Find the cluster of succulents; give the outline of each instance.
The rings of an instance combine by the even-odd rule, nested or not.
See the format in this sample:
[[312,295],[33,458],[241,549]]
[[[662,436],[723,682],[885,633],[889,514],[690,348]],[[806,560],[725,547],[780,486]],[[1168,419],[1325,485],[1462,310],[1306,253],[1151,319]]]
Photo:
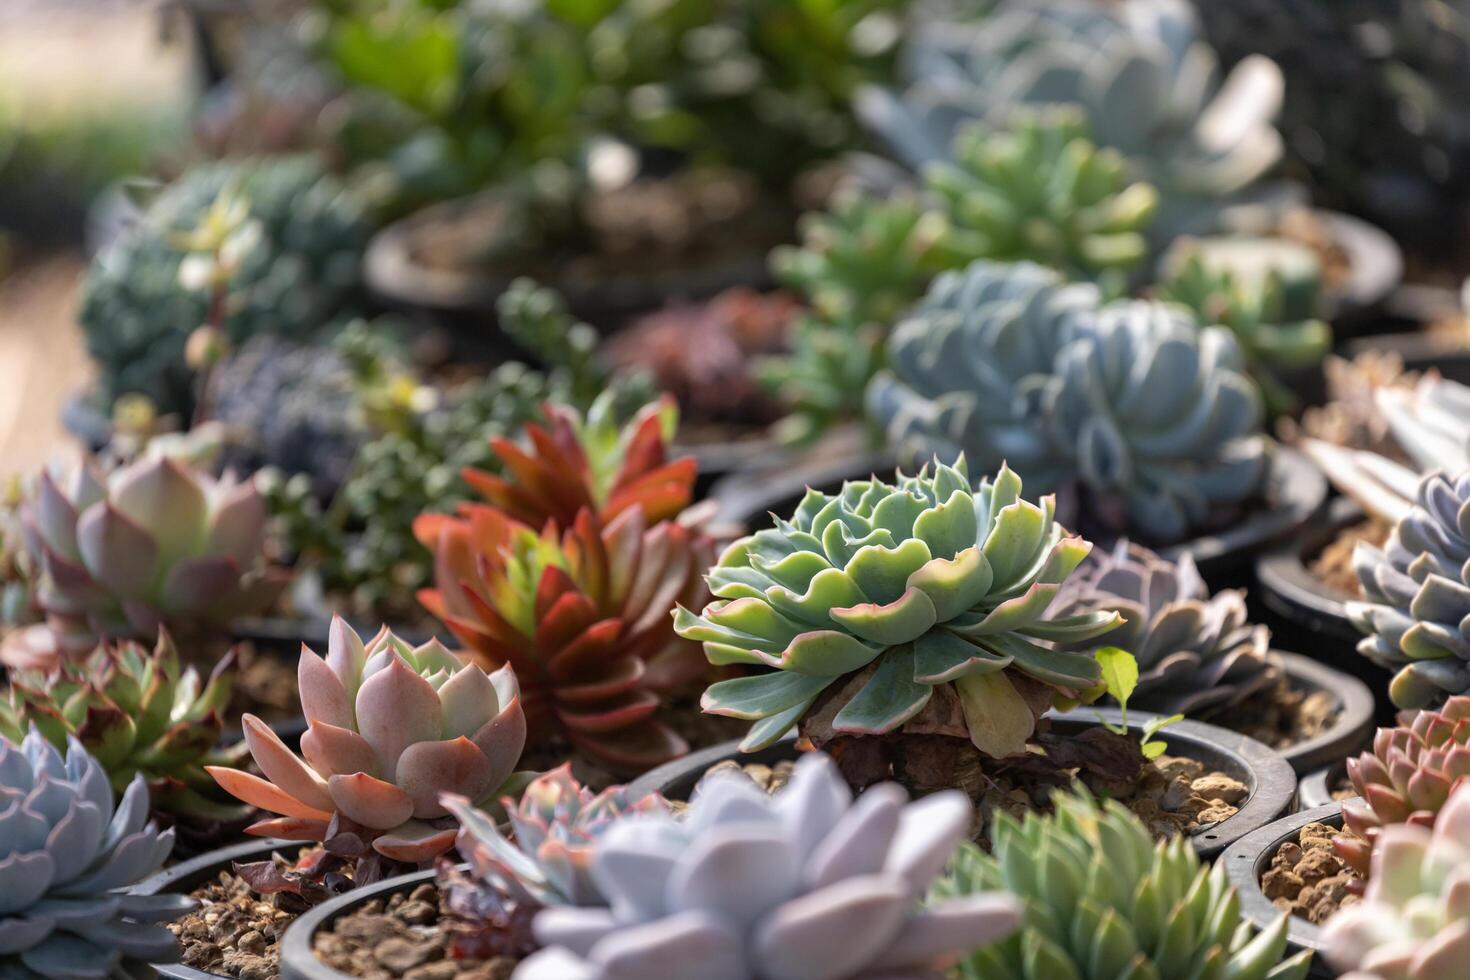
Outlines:
[[984,946],[967,956],[955,975],[965,980],[1044,980],[1058,976],[1092,980],[1128,976],[1224,976],[1262,980],[1303,980],[1311,964],[1310,950],[1282,959],[1288,942],[1286,915],[1258,934],[1241,917],[1239,901],[1222,868],[1205,866],[1184,837],[1156,843],[1140,820],[1115,801],[1097,802],[1085,789],[1054,793],[1052,814],[1028,813],[1022,820],[998,811],[991,829],[991,852],[964,843],[933,894],[941,899],[989,890],[1010,891],[1024,907],[1021,928],[1004,941]]
[[227,766],[212,766],[207,770],[228,793],[275,816],[251,824],[246,833],[297,840],[328,841],[349,833],[381,857],[404,863],[427,863],[452,846],[458,829],[439,797],[450,792],[478,802],[491,800],[513,774],[526,742],[526,722],[515,671],[508,667],[489,673],[455,656],[435,639],[416,648],[384,629],[366,643],[340,618],[333,620],[325,659],[303,647],[298,670],[301,705],[308,727],[301,739],[301,757],[289,749],[275,732],[252,714],[242,716],[246,744],[262,776]]
[[194,666],[184,666],[170,636],[162,632],[152,652],[132,640],[101,646],[84,658],[62,661],[53,671],[13,670],[6,699],[0,701],[0,735],[18,743],[33,728],[60,749],[75,739],[100,764],[119,795],[140,774],[146,779],[153,810],[171,820],[201,827],[242,820],[250,812],[221,797],[204,766],[235,764],[244,753],[241,747],[221,748],[225,734],[224,713],[232,688],[232,657],[221,658],[208,678],[202,678]]
[[1344,826],[1353,833],[1335,838],[1337,852],[1363,875],[1369,874],[1371,853],[1386,827],[1402,824],[1430,827],[1463,778],[1470,773],[1470,696],[1451,696],[1439,710],[1425,709],[1414,713],[1411,719],[1395,727],[1378,729],[1371,750],[1346,760],[1347,773],[1358,798],[1343,803]]
[[1406,709],[1430,707],[1447,697],[1470,692],[1470,646],[1461,627],[1470,611],[1470,469],[1453,476],[1432,472],[1419,482],[1409,510],[1399,519],[1383,549],[1360,541],[1353,554],[1353,567],[1362,588],[1363,600],[1348,603],[1347,615],[1365,635],[1356,648],[1363,656],[1394,673],[1388,692],[1393,704]]
[[1012,459],[1044,489],[1064,492],[1068,510],[1112,535],[1127,533],[1160,545],[1177,542],[1242,506],[1260,490],[1268,460],[1259,390],[1245,373],[1241,350],[1228,329],[1199,325],[1179,306],[1139,301],[1098,305],[1097,293],[1066,284],[1057,273],[1027,264],[1003,265],[977,262],[936,282],[928,298],[894,332],[889,345],[890,371],[876,377],[867,394],[868,411],[906,460],[959,449],[986,466]]
[[1166,715],[1207,716],[1241,704],[1275,684],[1282,674],[1269,655],[1270,634],[1266,627],[1249,623],[1244,590],[1225,590],[1212,594],[1188,553],[1173,562],[1125,539],[1099,559],[1097,551],[1063,586],[1052,607],[1057,616],[1100,609],[1115,611],[1122,617],[1122,625],[1091,645],[1105,644],[1129,651],[1136,659],[1140,675],[1129,705]]
[[[190,414],[195,404],[195,377],[184,356],[189,336],[218,312],[218,326],[235,346],[262,332],[301,338],[329,329],[352,304],[359,289],[359,264],[368,233],[368,220],[353,195],[312,159],[290,157],[202,165],[162,191],[135,223],[93,265],[84,284],[79,319],[100,374],[98,397],[104,408],[126,393],[142,393],[164,413]],[[235,258],[220,310],[210,310],[218,298],[213,290],[184,282],[190,234],[197,231],[224,194],[242,202],[257,233],[255,242]]]
[[711,663],[775,669],[714,683],[703,696],[705,711],[754,721],[742,748],[767,747],[796,726],[819,747],[834,739],[899,732],[933,703],[933,725],[969,740],[983,754],[998,759],[1024,750],[1040,714],[1054,704],[1077,700],[1100,680],[1094,657],[1053,648],[1052,643],[1083,642],[1119,625],[1116,613],[1095,610],[1055,617],[1047,608],[1091,547],[1056,523],[1052,497],[1034,503],[1022,497],[1022,479],[1005,467],[972,492],[964,457],[888,484],[876,479],[848,483],[834,496],[811,489],[791,517],[731,545],[708,575],[714,600],[697,615],[681,607],[676,620],[679,635],[701,642]]
[[142,774],[134,778],[117,801],[104,769],[79,743],[71,740],[63,753],[35,731],[18,743],[0,736],[0,871],[0,975],[17,980],[45,980],[62,977],[96,980],[145,975],[149,964],[175,962],[179,956],[176,941],[164,924],[189,910],[193,901],[182,895],[134,895],[125,890],[160,869],[175,843],[172,829],[161,832],[148,821],[149,796]]
[[1094,146],[1083,113],[1072,105],[1031,110],[1012,119],[1003,130],[976,122],[958,131],[948,159],[933,162],[925,170],[926,183],[947,221],[946,242],[957,259],[1031,260],[1082,278],[1101,278],[1115,282],[1148,256],[1147,230],[1158,204],[1156,191],[1147,183],[1131,182],[1123,158],[1115,151]]
[[265,551],[266,504],[252,483],[214,478],[186,463],[164,455],[149,455],[106,474],[87,459],[65,471],[45,470],[36,477],[21,508],[27,543],[38,573],[35,601],[44,612],[58,654],[89,652],[101,638],[152,637],[165,625],[179,632],[222,624],[235,617],[262,612],[274,602],[285,583],[285,572],[267,565]]
[[681,820],[664,813],[619,821],[604,833],[591,858],[590,876],[607,904],[588,907],[552,906],[536,914],[533,931],[545,948],[522,962],[516,973],[525,980],[655,975],[670,978],[841,978],[939,975],[973,946],[996,940],[1016,929],[1022,910],[1010,895],[969,893],[924,905],[919,904],[970,827],[972,808],[962,793],[950,790],[907,804],[907,794],[894,783],[873,788],[856,800],[830,760],[813,753],[801,759],[787,786],[771,797],[741,776],[726,773],[706,779]]
[[1122,154],[1131,178],[1151,184],[1159,195],[1158,219],[1152,227],[1154,243],[1170,240],[1183,231],[1206,232],[1216,228],[1225,207],[1253,194],[1282,154],[1282,141],[1272,123],[1281,106],[1283,83],[1279,69],[1266,58],[1245,59],[1221,82],[1215,53],[1200,37],[1192,10],[1186,4],[1143,2],[1104,4],[1067,0],[1043,4],[1003,0],[985,17],[966,21],[937,17],[920,24],[906,39],[899,61],[908,86],[899,94],[874,87],[861,92],[857,106],[861,118],[901,161],[916,169],[951,157],[956,131],[970,120],[1005,126],[1017,111],[1043,105],[1069,104],[1082,110],[1096,144]]

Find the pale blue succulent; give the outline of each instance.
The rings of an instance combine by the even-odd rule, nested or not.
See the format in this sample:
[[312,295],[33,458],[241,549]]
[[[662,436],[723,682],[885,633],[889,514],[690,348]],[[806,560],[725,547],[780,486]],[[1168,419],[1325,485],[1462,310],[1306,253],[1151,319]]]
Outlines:
[[172,849],[175,832],[148,824],[149,795],[142,775],[136,776],[114,808],[113,791],[103,767],[73,738],[65,757],[34,729],[20,745],[0,738],[0,976],[8,980],[84,979],[143,976],[148,963],[173,962],[178,954],[175,937],[160,923],[173,919],[192,906],[191,899],[178,895],[133,896],[122,891],[160,868]]

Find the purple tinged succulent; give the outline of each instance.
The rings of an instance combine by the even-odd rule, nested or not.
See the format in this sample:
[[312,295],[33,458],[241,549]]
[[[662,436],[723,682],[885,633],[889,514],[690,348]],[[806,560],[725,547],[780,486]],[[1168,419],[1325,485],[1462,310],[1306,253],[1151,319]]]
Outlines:
[[682,820],[665,813],[620,819],[601,839],[592,862],[592,877],[610,902],[607,908],[552,907],[538,913],[533,928],[545,948],[520,963],[515,980],[612,980],[629,976],[672,980],[936,980],[969,949],[1007,936],[1020,924],[1021,906],[1010,894],[970,894],[923,906],[920,902],[972,825],[972,807],[963,793],[949,789],[912,803],[896,783],[875,787],[856,800],[829,757],[811,752],[799,762],[789,783],[773,797],[735,774],[716,774],[702,783]]
[[19,744],[0,738],[0,976],[10,980],[38,980],[63,977],[85,980],[144,975],[145,964],[177,960],[176,939],[161,925],[194,905],[181,895],[136,896],[121,892],[159,869],[173,847],[174,834],[146,823],[150,798],[142,775],[136,776],[114,808],[114,792],[101,765],[73,738],[65,756],[34,730]]
[[216,624],[269,608],[285,584],[284,573],[268,565],[263,554],[267,507],[252,483],[214,478],[172,457],[148,456],[105,475],[92,461],[85,461],[66,473],[43,471],[34,482],[21,510],[27,546],[39,570],[37,597],[61,654],[86,653],[102,639],[153,637],[161,625]]
[[505,837],[490,816],[459,796],[444,796],[443,805],[461,821],[457,845],[460,854],[481,881],[519,900],[546,906],[559,905],[588,906],[602,904],[605,899],[591,873],[591,862],[598,840],[620,819],[631,814],[669,812],[664,799],[656,793],[634,803],[629,800],[625,787],[613,786],[595,795],[575,780],[569,762],[528,783],[518,803],[508,797],[501,801],[513,830],[513,840]]

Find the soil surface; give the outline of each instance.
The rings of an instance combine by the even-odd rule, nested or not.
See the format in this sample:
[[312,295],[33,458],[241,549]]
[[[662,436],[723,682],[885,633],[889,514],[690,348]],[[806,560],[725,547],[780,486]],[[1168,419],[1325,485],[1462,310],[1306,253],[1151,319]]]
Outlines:
[[434,882],[427,882],[406,893],[395,893],[385,900],[373,899],[338,919],[314,937],[314,950],[321,961],[347,975],[373,980],[508,980],[519,960],[504,956],[484,960],[453,958],[455,934],[454,922],[443,903],[443,893]]
[[1273,687],[1236,705],[1232,705],[1206,720],[1258,740],[1276,749],[1286,749],[1319,735],[1330,727],[1338,715],[1335,699],[1329,691],[1318,691],[1309,694],[1292,688],[1284,675]]
[[1393,527],[1384,521],[1369,519],[1347,527],[1310,562],[1309,571],[1324,585],[1356,598],[1362,596],[1361,586],[1353,569],[1352,556],[1358,542],[1364,542],[1381,548],[1385,544]]
[[1332,838],[1347,832],[1323,823],[1315,822],[1306,825],[1299,831],[1295,842],[1287,841],[1281,845],[1261,879],[1262,890],[1278,909],[1316,924],[1323,924],[1333,913],[1359,900],[1350,890],[1353,882],[1359,880],[1357,873],[1343,863],[1333,848]]
[[[255,894],[245,880],[231,871],[221,871],[217,877],[192,891],[191,896],[199,902],[199,907],[167,927],[180,939],[183,950],[182,964],[204,971],[245,980],[274,980],[278,975],[279,942],[287,928],[307,906],[298,897],[284,893],[265,897]],[[286,862],[276,858],[284,868]]]

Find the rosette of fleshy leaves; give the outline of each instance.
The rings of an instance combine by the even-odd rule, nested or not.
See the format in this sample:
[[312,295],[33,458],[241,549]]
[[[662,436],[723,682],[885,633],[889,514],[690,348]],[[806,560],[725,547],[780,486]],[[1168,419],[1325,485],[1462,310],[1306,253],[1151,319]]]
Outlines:
[[1034,261],[1076,277],[1106,281],[1116,290],[1148,253],[1146,233],[1157,206],[1157,194],[1149,184],[1130,181],[1124,159],[1116,152],[1094,146],[1081,111],[1066,105],[1023,112],[1001,130],[975,123],[957,132],[949,160],[931,163],[925,170],[925,182],[947,221],[945,244],[957,260]]
[[[791,517],[730,545],[707,577],[715,599],[697,615],[681,607],[675,622],[680,635],[701,643],[714,665],[747,665],[767,672],[714,683],[703,696],[705,711],[755,721],[741,747],[748,751],[771,745],[797,725],[819,744],[838,736],[871,736],[898,731],[930,707],[936,723],[925,727],[968,738],[983,754],[999,758],[1023,751],[1040,715],[1052,705],[1075,701],[1099,682],[1099,668],[1092,655],[1056,650],[1051,644],[1081,642],[1105,633],[1120,622],[1116,613],[1091,611],[1064,618],[1049,615],[1048,607],[1091,546],[1056,523],[1051,496],[1034,503],[1023,498],[1021,477],[1005,467],[972,492],[963,455],[953,465],[935,464],[890,485],[876,478],[848,483],[834,496],[810,489]],[[830,732],[818,732],[808,716],[821,698],[825,706]]]
[[1353,555],[1353,566],[1365,598],[1347,604],[1347,616],[1366,637],[1357,644],[1358,652],[1394,674],[1388,693],[1395,706],[1407,709],[1429,707],[1449,696],[1470,692],[1470,640],[1462,628],[1470,614],[1470,469],[1453,478],[1434,472],[1419,481],[1414,505],[1396,524],[1383,549],[1359,541]]
[[1358,799],[1343,803],[1344,826],[1355,836],[1342,835],[1334,839],[1335,848],[1344,860],[1365,876],[1369,873],[1371,851],[1384,828],[1402,823],[1431,827],[1443,806],[1470,771],[1470,696],[1453,696],[1438,710],[1426,709],[1415,712],[1394,728],[1380,728],[1375,735],[1372,749],[1346,761],[1347,773]]
[[36,730],[17,743],[0,736],[0,975],[10,980],[109,980],[153,975],[148,964],[178,961],[178,941],[163,925],[195,906],[185,895],[133,895],[125,891],[161,868],[173,847],[175,833],[148,823],[149,799],[143,776],[135,776],[114,804],[114,791],[101,764],[74,740],[69,740],[64,755]]
[[465,504],[457,516],[424,514],[415,525],[420,541],[434,552],[436,588],[420,591],[421,604],[444,622],[480,661],[490,666],[513,665],[522,682],[526,716],[535,740],[559,733],[585,754],[619,771],[640,772],[689,750],[686,742],[656,717],[663,691],[697,681],[708,672],[695,646],[675,636],[670,616],[677,602],[699,604],[708,593],[699,577],[715,557],[712,541],[673,520],[650,525],[641,506],[626,507],[606,525],[585,508],[565,530],[550,521],[538,531],[491,507]]
[[83,461],[68,471],[44,470],[34,481],[21,508],[28,547],[39,573],[37,596],[59,652],[75,654],[92,650],[100,638],[153,637],[164,624],[176,631],[221,626],[236,617],[264,612],[276,600],[286,582],[286,572],[268,565],[265,555],[266,504],[251,481],[238,482],[228,475],[218,480],[185,462],[162,454],[148,455],[105,475],[92,461]]
[[1124,539],[1103,557],[1095,552],[1065,584],[1052,607],[1056,616],[1101,608],[1120,614],[1124,624],[1106,636],[1105,644],[1129,651],[1136,659],[1139,677],[1129,705],[1165,715],[1206,716],[1255,697],[1280,679],[1280,670],[1270,656],[1270,630],[1249,622],[1244,590],[1223,590],[1212,595],[1189,553],[1171,561]]
[[1023,926],[1009,938],[974,950],[953,975],[960,980],[1114,980],[1121,977],[1230,977],[1242,980],[1303,980],[1313,955],[1307,950],[1283,960],[1289,934],[1285,914],[1259,933],[1241,917],[1239,900],[1222,867],[1205,865],[1184,836],[1156,843],[1140,819],[1115,801],[1099,802],[1081,788],[1053,793],[1050,814],[1028,813],[1020,821],[1004,810],[996,810],[990,854],[969,843],[963,844],[932,894],[942,899],[983,890],[1008,890],[1024,904]]
[[101,764],[119,795],[139,773],[147,780],[152,808],[164,817],[196,827],[243,820],[251,811],[223,798],[203,767],[210,765],[233,765],[244,756],[244,746],[220,748],[226,730],[222,714],[231,696],[233,655],[220,660],[206,679],[193,667],[183,667],[172,639],[163,631],[152,651],[133,641],[102,645],[85,658],[61,661],[53,671],[13,671],[7,695],[0,702],[0,734],[17,742],[33,727],[60,749],[74,738]]
[[889,342],[887,371],[876,376],[866,392],[867,412],[905,464],[935,456],[950,458],[962,452],[977,471],[988,472],[1008,463],[1035,485],[1056,487],[1067,471],[1038,424],[1042,400],[1058,352],[1075,333],[1084,315],[1100,306],[1101,294],[1093,283],[1069,283],[1056,271],[1027,261],[1013,264],[978,261],[936,277],[923,300],[896,327]]
[[607,907],[550,907],[536,914],[534,933],[546,948],[523,961],[515,975],[522,980],[600,980],[636,976],[681,980],[773,980],[794,977],[822,980],[939,977],[973,945],[997,940],[1014,930],[1022,912],[1011,895],[988,893],[959,893],[925,906],[919,902],[970,828],[972,809],[964,794],[949,789],[908,804],[906,791],[893,782],[875,787],[856,799],[830,759],[814,752],[799,760],[789,782],[772,797],[738,774],[719,773],[702,782],[682,820],[665,813],[620,819],[602,836],[591,857],[591,872]]
[[1177,306],[1149,302],[1123,302],[1107,306],[1089,318],[1058,353],[1041,412],[1048,435],[1071,469],[1070,476],[1085,512],[1111,531],[1129,531],[1150,543],[1169,544],[1225,522],[1259,492],[1270,460],[1262,429],[1263,407],[1259,390],[1246,373],[1238,342],[1225,327],[1201,326]]
[[1470,975],[1470,786],[1463,785],[1452,794],[1432,825],[1399,825],[1383,830],[1373,854],[1371,872],[1362,900],[1340,910],[1327,920],[1323,933],[1323,956],[1342,973],[1343,980],[1454,980]]
[[549,906],[598,906],[607,902],[590,870],[599,840],[618,821],[634,814],[667,814],[668,806],[657,792],[633,802],[624,786],[613,786],[595,794],[574,779],[569,762],[528,782],[518,801],[506,796],[499,802],[509,823],[510,836],[503,832],[497,816],[476,807],[463,797],[445,795],[443,803],[461,823],[456,846],[468,870],[451,872],[442,882],[446,903],[456,920],[455,949],[484,953],[511,950],[527,954],[538,948],[528,927],[536,911]]
[[543,425],[528,421],[523,430],[527,449],[505,437],[491,437],[490,444],[504,475],[467,467],[462,474],[466,482],[493,506],[512,519],[538,529],[551,521],[563,529],[571,526],[584,508],[606,524],[629,508],[640,507],[649,526],[679,517],[691,503],[698,466],[693,456],[669,460],[670,442],[678,424],[678,405],[668,396],[644,406],[626,426],[618,425],[615,391],[600,394],[584,417],[576,409],[564,404],[546,403],[542,408]]
[[262,720],[248,713],[241,720],[252,758],[264,777],[237,769],[213,766],[207,770],[225,790],[245,802],[279,816],[256,822],[245,832],[259,836],[326,842],[335,856],[371,858],[374,853],[395,862],[426,863],[452,846],[457,829],[439,796],[452,792],[480,802],[493,799],[513,773],[525,743],[526,727],[515,672],[507,667],[490,674],[452,654],[435,639],[416,648],[384,629],[366,644],[341,618],[333,619],[326,659],[303,646],[297,672],[301,704],[308,725],[298,757]]

